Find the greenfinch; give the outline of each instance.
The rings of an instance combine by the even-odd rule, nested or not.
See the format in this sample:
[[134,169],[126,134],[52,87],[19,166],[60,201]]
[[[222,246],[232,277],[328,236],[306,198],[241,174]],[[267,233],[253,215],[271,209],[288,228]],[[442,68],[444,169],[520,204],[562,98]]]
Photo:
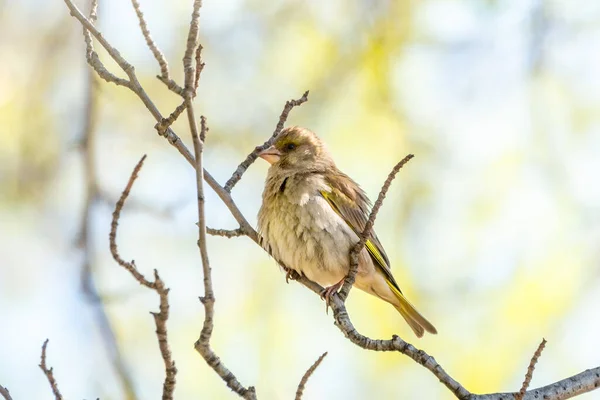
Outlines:
[[[261,152],[259,156],[271,164],[267,176],[258,218],[258,229],[263,247],[278,260],[288,267],[325,287],[324,293],[327,297],[340,288],[349,270],[349,251],[358,241],[368,219],[371,203],[363,190],[348,176],[339,170],[323,142],[310,130],[299,127],[289,127],[282,130],[272,146]],[[372,232],[367,239],[365,247],[359,255],[358,270],[354,286],[393,305],[418,337],[422,337],[425,331],[433,334],[437,333],[435,327],[415,309],[402,293],[390,269],[390,262],[376,234]]]

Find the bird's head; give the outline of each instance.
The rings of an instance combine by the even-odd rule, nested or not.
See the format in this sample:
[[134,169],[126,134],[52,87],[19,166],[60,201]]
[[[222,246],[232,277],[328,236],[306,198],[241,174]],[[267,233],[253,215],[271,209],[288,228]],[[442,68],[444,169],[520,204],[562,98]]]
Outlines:
[[271,147],[268,148],[259,153],[259,156],[267,161],[275,168],[286,170],[296,170],[300,171],[326,169],[335,165],[324,143],[311,131],[305,128],[294,126],[283,129]]

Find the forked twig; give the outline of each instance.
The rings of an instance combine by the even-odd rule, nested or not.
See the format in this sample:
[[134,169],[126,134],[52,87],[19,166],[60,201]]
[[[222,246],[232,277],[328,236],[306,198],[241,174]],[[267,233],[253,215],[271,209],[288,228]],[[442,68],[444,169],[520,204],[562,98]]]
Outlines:
[[174,111],[168,117],[163,119],[155,125],[155,128],[158,132],[160,136],[165,136],[166,131],[167,131],[185,109],[187,104],[185,99],[180,105],[176,107]]
[[[83,30],[84,40],[86,44],[86,59],[88,63],[104,81],[115,83],[117,85],[131,88],[131,84],[128,80],[118,77],[107,70],[94,49],[92,36],[88,28],[83,24]],[[97,19],[98,0],[91,0],[90,12],[88,17],[90,24],[94,24]]]
[[192,97],[194,93],[195,72],[196,70],[193,63],[193,57],[199,45],[199,23],[200,9],[202,5],[202,0],[194,0],[192,14],[185,52],[183,59],[184,75],[184,90],[189,92]]
[[305,386],[309,379],[322,362],[325,357],[326,357],[328,353],[324,352],[311,366],[305,373],[302,378],[298,386],[296,393],[295,400],[301,400],[305,387]]
[[163,385],[162,400],[172,400],[176,382],[177,369],[175,363],[172,358],[172,355],[168,341],[168,334],[166,324],[169,317],[169,302],[168,298],[169,290],[165,286],[156,269],[154,271],[154,281],[150,281],[142,274],[138,271],[134,261],[127,262],[120,256],[116,242],[119,219],[126,200],[143,165],[146,155],[144,155],[137,164],[130,175],[128,182],[117,203],[114,210],[109,237],[111,254],[116,262],[130,272],[133,277],[141,284],[146,287],[155,291],[159,296],[159,312],[150,312],[153,316],[156,328],[156,333],[161,354],[165,367],[165,379]]

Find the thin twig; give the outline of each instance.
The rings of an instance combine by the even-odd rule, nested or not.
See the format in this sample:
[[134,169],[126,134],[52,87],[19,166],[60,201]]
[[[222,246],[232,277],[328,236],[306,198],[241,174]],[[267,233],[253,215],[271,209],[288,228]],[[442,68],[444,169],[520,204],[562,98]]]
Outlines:
[[169,317],[169,303],[168,299],[169,289],[166,288],[156,269],[154,271],[154,281],[152,282],[146,279],[137,269],[134,261],[128,262],[123,260],[118,251],[116,241],[118,224],[122,209],[136,179],[143,165],[146,155],[144,155],[137,164],[130,175],[128,182],[120,198],[115,206],[109,237],[111,253],[115,261],[129,271],[134,278],[141,284],[157,292],[160,301],[159,306],[159,313],[151,312],[154,318],[159,347],[165,366],[165,379],[163,385],[162,400],[172,400],[176,381],[177,369],[173,360],[169,344],[166,323]]
[[308,380],[319,366],[328,353],[324,352],[311,366],[305,373],[302,378],[298,386],[296,393],[295,400],[301,400],[305,386]]
[[[92,37],[89,31],[84,27],[83,30],[84,40],[86,44],[86,58],[90,59],[89,58],[94,51]],[[88,18],[93,25],[97,20],[97,16],[98,0],[91,0],[90,9]]]
[[238,228],[233,230],[219,229],[215,229],[208,227],[206,229],[208,234],[214,236],[221,236],[229,238],[237,237],[245,235],[244,231],[240,228]]
[[250,166],[258,158],[258,154],[272,145],[282,130],[290,112],[294,107],[299,106],[306,102],[308,99],[309,91],[306,91],[300,99],[287,101],[282,111],[275,129],[271,137],[262,145],[255,148],[237,168],[225,185],[224,188],[226,192],[230,192],[242,177],[245,172]]
[[[249,400],[256,399],[255,389],[251,386],[247,388],[242,385],[236,377],[222,362],[210,346],[210,341],[214,326],[214,307],[215,299],[212,282],[211,270],[206,242],[205,200],[204,196],[202,156],[203,144],[199,137],[205,137],[207,130],[206,119],[201,115],[201,132],[199,133],[195,121],[193,105],[188,104],[187,111],[195,153],[198,214],[198,243],[203,269],[204,296],[200,298],[205,310],[205,316],[203,326],[199,336],[194,346],[196,350],[204,359],[207,364],[220,376],[227,386],[241,397]],[[191,95],[186,91],[186,100],[191,101]]]
[[[600,367],[589,369],[577,374],[546,386],[535,389],[528,390],[522,400],[562,400],[569,399],[600,388]],[[466,398],[468,400],[514,400],[517,393],[491,393],[493,394],[472,395]]]
[[396,164],[388,176],[382,187],[380,192],[362,232],[359,237],[359,241],[351,250],[349,254],[350,264],[349,272],[339,293],[340,296],[343,301],[347,298],[351,288],[355,281],[355,277],[358,270],[358,256],[363,249],[367,240],[371,233],[375,220],[387,193],[396,175],[403,166],[415,156],[410,154],[409,154]]
[[199,84],[199,81],[201,73],[204,68],[205,64],[202,60],[201,54],[203,49],[203,45],[199,44],[196,50],[195,59],[196,64],[195,67],[194,91],[194,96],[196,95]]
[[[92,35],[84,24],[83,29],[84,40],[86,44],[86,59],[88,63],[96,72],[101,78],[110,83],[111,82],[121,86],[130,87],[130,82],[113,74],[107,70],[103,63],[100,60],[98,54],[94,51]],[[88,17],[90,24],[94,24],[97,19],[98,0],[91,0],[90,12]]]
[[149,288],[154,289],[154,284],[146,279],[137,269],[134,261],[128,262],[121,258],[118,250],[116,238],[117,238],[117,230],[121,212],[127,198],[135,181],[136,180],[146,158],[145,154],[137,164],[134,169],[122,194],[115,207],[111,224],[111,228],[109,236],[110,250],[114,260],[120,265],[129,271],[139,283]]
[[[137,95],[158,123],[163,120],[163,116],[144,90],[136,76],[134,67],[123,58],[116,48],[114,48],[85,16],[81,12],[75,4],[70,0],[64,0],[71,13],[99,42],[113,59],[123,70],[129,77],[129,81],[123,80],[122,85],[127,87]],[[193,165],[194,160],[192,155],[180,138],[170,128],[165,131],[164,136],[169,142],[172,145]],[[219,184],[207,173],[207,181],[211,187]],[[102,78],[101,72],[96,70]]]
[[199,23],[200,9],[202,5],[202,0],[195,0],[193,4],[193,9],[187,41],[186,48],[183,59],[184,73],[184,90],[192,93],[194,92],[195,72],[193,61],[193,57],[199,44]]
[[[157,122],[161,122],[164,118],[156,106],[150,99],[137,79],[133,67],[128,63],[124,59],[116,49],[107,42],[99,31],[94,26],[80,11],[71,0],[64,0],[72,15],[95,37],[122,69],[124,69],[133,80],[134,84],[127,87],[135,93],[140,99],[153,116]],[[231,198],[229,194],[212,176],[208,171],[204,170],[203,172],[205,180],[227,206],[236,220],[241,221],[240,225],[243,230],[252,234],[253,229]],[[181,155],[194,167],[195,163],[194,158],[190,151],[179,137],[171,128],[167,128],[163,135],[172,146],[176,148]]]
[[156,77],[160,80],[172,91],[180,95],[183,95],[183,90],[175,81],[171,79],[168,64],[164,55],[154,41],[152,37],[146,22],[138,0],[131,0],[137,16],[138,18],[140,27],[148,47],[159,65],[161,71],[161,75]]
[[163,119],[155,125],[155,128],[158,132],[160,136],[165,136],[165,133],[176,120],[185,109],[186,105],[185,99],[180,105],[176,107],[174,111],[170,114],[168,118]]
[[47,345],[50,339],[46,339],[44,342],[42,347],[40,367],[44,373],[50,385],[55,398],[55,400],[62,400],[63,398],[58,388],[58,386],[53,374],[53,368],[47,368],[46,361],[46,355]]
[[154,268],[154,290],[158,293],[160,302],[159,305],[159,313],[151,312],[154,318],[156,329],[156,333],[162,358],[165,366],[165,379],[163,383],[163,389],[162,400],[172,400],[176,382],[176,375],[178,371],[175,364],[168,341],[168,334],[166,324],[169,317],[169,299],[168,301],[169,288],[165,288],[164,283],[159,276],[158,271]]
[[535,370],[535,366],[545,347],[547,342],[544,337],[542,341],[539,345],[536,351],[532,357],[525,376],[525,379],[519,392],[515,397],[515,400],[522,400],[529,386],[532,379],[534,370]]
[[13,400],[10,394],[8,389],[7,388],[0,385],[0,395],[2,395],[3,396],[5,400]]

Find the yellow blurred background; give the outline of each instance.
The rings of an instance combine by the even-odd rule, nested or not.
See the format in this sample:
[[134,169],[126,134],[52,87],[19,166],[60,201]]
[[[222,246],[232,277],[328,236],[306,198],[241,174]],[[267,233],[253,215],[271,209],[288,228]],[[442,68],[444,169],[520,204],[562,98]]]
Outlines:
[[[397,334],[430,353],[456,379],[473,392],[518,391],[530,358],[543,336],[549,341],[535,372],[531,387],[543,386],[600,364],[598,303],[600,292],[600,2],[577,0],[514,0],[326,1],[206,0],[200,14],[205,66],[199,87],[198,112],[207,116],[209,125],[205,163],[208,170],[223,184],[246,154],[271,135],[285,101],[310,90],[309,102],[293,111],[287,123],[310,127],[327,142],[340,168],[361,184],[373,200],[393,164],[410,152],[417,156],[399,173],[375,226],[406,296],[438,327],[439,335],[417,340],[392,307],[353,290],[348,311],[360,333],[381,339]],[[192,348],[203,322],[201,265],[198,257],[194,170],[155,130],[150,114],[130,91],[89,77],[81,28],[62,1],[0,0],[0,381],[16,399],[50,399],[50,389],[38,366],[42,341],[49,337],[48,357],[65,398],[127,399],[127,385],[142,399],[159,398],[164,374],[150,312],[157,310],[159,300],[112,261],[107,243],[112,208],[141,154],[149,155],[121,219],[119,242],[122,257],[134,260],[146,275],[156,267],[171,291],[170,340],[178,370],[175,398],[227,399],[235,397]],[[288,284],[274,262],[248,239],[208,238],[216,296],[214,350],[245,385],[255,385],[260,399],[291,398],[302,375],[324,350],[330,353],[307,385],[306,399],[453,399],[432,374],[402,355],[363,351],[342,336],[319,298],[296,283]],[[181,101],[154,77],[160,71],[145,44],[129,1],[100,0],[98,29],[134,64],[144,86],[165,116]],[[151,33],[169,60],[173,75],[181,82],[182,58],[192,1],[142,2]],[[234,190],[234,198],[251,223],[255,225],[267,164],[259,160]],[[217,228],[236,228],[236,223],[212,191],[208,190],[208,225]],[[114,332],[123,373],[114,371],[115,349],[107,345],[107,325]],[[93,101],[93,137],[83,138],[90,90]],[[173,127],[190,144],[184,119]],[[100,49],[109,70],[124,76]],[[580,399],[599,399],[600,394],[591,392]]]

